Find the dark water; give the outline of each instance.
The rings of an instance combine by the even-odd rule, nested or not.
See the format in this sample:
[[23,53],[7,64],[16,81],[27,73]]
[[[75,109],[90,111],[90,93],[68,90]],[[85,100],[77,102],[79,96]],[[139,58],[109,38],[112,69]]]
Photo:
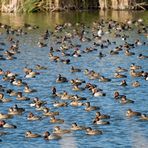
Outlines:
[[[47,29],[53,31],[56,24],[59,24],[67,22],[74,24],[78,22],[83,22],[89,27],[88,31],[90,32],[93,21],[98,21],[103,18],[104,19],[110,18],[117,21],[123,22],[128,19],[134,20],[139,18],[143,19],[145,24],[148,25],[148,12],[137,12],[115,11],[110,12],[77,12],[63,13],[41,14],[29,14],[23,15],[15,14],[0,14],[0,22],[12,25],[14,28],[21,27],[25,23],[39,26],[40,28],[36,30],[27,30],[28,34],[21,36],[13,36],[20,41],[20,49],[21,53],[16,55],[16,59],[9,61],[11,60],[0,61],[0,66],[4,71],[9,70],[15,73],[18,73],[20,78],[27,82],[30,87],[37,89],[37,92],[30,94],[22,94],[31,98],[38,97],[42,100],[47,101],[47,107],[51,108],[51,110],[61,112],[58,117],[65,120],[64,124],[59,124],[63,128],[70,128],[72,122],[76,122],[80,125],[90,126],[94,129],[99,129],[103,131],[103,135],[87,136],[84,131],[75,131],[69,134],[64,135],[61,140],[45,141],[43,138],[27,139],[24,135],[27,130],[31,130],[32,132],[42,134],[46,131],[52,132],[54,126],[59,125],[49,123],[50,118],[48,117],[40,121],[27,121],[27,116],[30,111],[38,115],[42,115],[42,111],[37,111],[32,107],[29,106],[30,101],[21,102],[16,100],[16,97],[11,97],[6,93],[4,93],[6,98],[11,98],[14,100],[9,103],[0,103],[0,112],[7,113],[8,108],[15,104],[26,109],[22,116],[16,116],[12,119],[7,119],[6,122],[16,124],[18,129],[4,129],[0,128],[0,131],[7,131],[9,134],[0,137],[1,140],[0,147],[33,147],[70,148],[124,148],[122,147],[131,148],[146,148],[148,145],[148,121],[141,121],[138,117],[132,118],[128,118],[125,116],[126,110],[130,108],[143,113],[148,114],[148,103],[147,98],[148,94],[147,87],[147,82],[142,78],[134,78],[129,75],[129,71],[124,73],[127,75],[126,81],[127,79],[128,87],[123,87],[119,86],[122,79],[115,79],[114,76],[115,69],[119,66],[129,69],[131,63],[142,66],[142,70],[148,71],[147,59],[140,60],[137,57],[139,53],[146,55],[148,55],[148,44],[139,46],[131,50],[136,54],[132,56],[125,56],[123,50],[119,55],[111,56],[108,52],[117,46],[126,43],[120,38],[116,39],[111,35],[105,34],[104,39],[108,38],[112,41],[116,41],[117,45],[112,44],[108,48],[102,49],[96,46],[97,50],[83,55],[79,58],[69,57],[72,62],[68,65],[58,62],[51,62],[48,57],[49,49],[52,45],[56,49],[60,48],[60,46],[54,42],[51,36],[46,42],[48,46],[43,48],[38,48],[37,43],[41,35]],[[109,120],[111,124],[107,126],[97,125],[91,124],[95,116],[95,111],[88,112],[84,111],[84,107],[73,107],[69,105],[67,107],[57,108],[53,107],[53,102],[58,99],[51,97],[51,86],[56,86],[58,92],[61,92],[65,90],[70,94],[76,94],[88,98],[92,105],[101,106],[101,113],[108,114],[112,117]],[[59,73],[67,77],[68,80],[78,78],[84,79],[87,82],[94,83],[106,93],[105,97],[94,98],[88,90],[77,92],[72,91],[72,87],[70,83],[63,83],[59,84],[55,83],[56,78]],[[97,80],[89,80],[87,76],[85,76],[83,72],[78,73],[71,73],[70,70],[71,66],[79,67],[83,71],[86,69],[93,70],[100,73],[106,77],[111,78],[112,82],[102,83]],[[26,66],[30,68],[34,68],[36,64],[39,64],[47,67],[47,70],[41,70],[39,75],[34,78],[27,79],[24,77],[23,68]],[[113,99],[113,94],[117,90],[136,102],[133,104],[122,105]],[[126,41],[133,43],[137,39],[147,43],[148,39],[144,34],[137,35],[137,29],[135,29],[125,33],[131,37]],[[0,84],[7,88],[11,88],[17,91],[23,91],[24,87],[16,87],[7,82],[2,81],[2,76],[0,76]],[[79,41],[75,40],[74,42],[82,45],[80,49],[83,50],[87,47],[93,47],[93,41],[80,43]],[[0,41],[7,42],[7,36],[1,29]],[[136,88],[132,87],[131,83],[137,80],[140,82],[141,86]],[[99,59],[98,55],[100,51],[107,55],[106,57]],[[73,25],[67,32],[71,32],[77,25]],[[6,50],[11,46],[7,43],[3,48]],[[62,35],[65,33],[61,33],[58,35]],[[1,55],[4,51],[0,51]],[[58,51],[55,55],[59,55]],[[69,99],[67,102],[70,103]]]

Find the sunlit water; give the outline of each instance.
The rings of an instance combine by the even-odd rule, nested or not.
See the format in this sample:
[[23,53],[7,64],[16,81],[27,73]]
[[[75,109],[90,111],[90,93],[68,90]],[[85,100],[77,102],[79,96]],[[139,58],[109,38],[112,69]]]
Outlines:
[[[56,24],[60,24],[66,22],[70,22],[73,24],[81,21],[90,27],[94,21],[99,21],[100,18],[106,19],[109,18],[119,21],[124,21],[128,19],[137,19],[142,17],[147,25],[148,12],[128,12],[124,11],[118,12],[81,12],[42,14],[28,14],[24,15],[4,14],[0,14],[0,22],[12,25],[15,28],[20,27],[25,23],[39,26],[40,28],[36,30],[30,30],[27,35],[16,37],[20,42],[20,49],[21,53],[16,55],[16,59],[11,61],[8,60],[0,61],[0,67],[5,70],[9,70],[13,72],[18,73],[20,78],[27,82],[31,88],[37,89],[37,92],[30,94],[23,94],[29,98],[38,97],[42,100],[47,101],[47,106],[54,111],[59,111],[60,115],[57,117],[65,120],[64,124],[59,124],[63,128],[70,128],[72,122],[76,122],[80,125],[90,126],[94,129],[99,129],[103,131],[103,135],[89,136],[85,134],[85,131],[75,131],[70,134],[63,135],[62,140],[46,141],[42,138],[28,139],[24,136],[25,131],[30,130],[35,133],[43,134],[46,130],[52,132],[54,126],[59,125],[49,123],[50,118],[48,117],[40,121],[36,121],[30,122],[26,119],[29,112],[31,111],[37,115],[42,115],[42,113],[29,106],[30,102],[26,101],[21,102],[16,100],[16,97],[10,97],[14,100],[10,103],[0,104],[0,112],[7,113],[8,108],[16,104],[20,107],[24,107],[26,110],[22,116],[14,116],[14,118],[6,120],[9,123],[17,124],[17,129],[0,129],[0,131],[9,131],[8,135],[1,136],[2,142],[0,143],[0,147],[33,147],[70,148],[68,147],[75,148],[120,148],[126,147],[127,148],[146,148],[148,145],[148,121],[140,121],[138,117],[129,119],[125,115],[126,110],[129,108],[143,113],[148,114],[148,103],[147,98],[148,94],[147,89],[147,82],[142,78],[132,78],[126,71],[128,87],[123,87],[119,86],[122,79],[114,79],[114,70],[119,66],[129,69],[131,63],[141,65],[144,71],[148,71],[147,59],[143,60],[138,59],[137,57],[139,53],[146,55],[148,55],[148,45],[138,46],[132,50],[136,54],[133,56],[126,57],[122,51],[119,55],[111,56],[108,52],[118,45],[124,44],[123,40],[109,37],[112,41],[117,41],[117,45],[112,44],[109,48],[102,49],[99,47],[95,47],[99,50],[83,54],[81,58],[70,57],[71,62],[68,66],[62,63],[55,63],[50,61],[48,55],[50,47],[59,48],[59,45],[55,45],[55,44],[50,37],[46,42],[49,47],[39,48],[37,45],[40,35],[47,29],[53,31]],[[61,92],[65,90],[70,94],[76,94],[88,98],[92,105],[101,106],[101,113],[108,114],[111,116],[110,122],[111,124],[107,126],[95,125],[91,123],[95,116],[95,111],[89,112],[84,111],[84,107],[72,107],[70,106],[62,108],[53,108],[52,103],[57,99],[51,97],[51,86],[56,86],[58,92]],[[80,92],[74,92],[70,83],[63,83],[59,84],[55,83],[56,78],[59,73],[68,78],[68,80],[73,79],[77,77],[83,79],[87,82],[97,84],[99,88],[102,88],[107,95],[103,97],[94,98],[91,93],[87,90]],[[80,68],[84,71],[87,68],[100,73],[106,77],[111,78],[112,82],[102,83],[97,80],[89,80],[87,76],[85,76],[83,72],[73,74],[69,71],[72,65]],[[23,68],[26,66],[34,69],[36,63],[47,67],[47,70],[41,70],[39,75],[35,78],[29,79],[24,78]],[[117,90],[136,102],[133,104],[122,105],[113,99],[113,94]],[[143,35],[137,35],[136,29],[130,32],[126,32],[126,34],[132,36],[126,41],[132,42],[139,38],[142,42],[147,42],[148,39]],[[13,86],[7,82],[2,81],[2,76],[0,76],[0,84],[8,88],[11,88],[17,91],[23,91],[23,87],[17,87]],[[136,81],[137,79],[142,85],[136,89],[131,86],[131,82]],[[83,42],[81,49],[88,47],[92,47],[93,42]],[[100,60],[97,55],[101,51],[108,55]],[[6,42],[7,36],[4,32],[0,37],[0,41]],[[10,45],[8,44],[3,47],[6,51]],[[7,93],[5,93],[5,97],[9,97]],[[76,28],[75,24],[72,28]],[[4,52],[1,50],[0,54]]]

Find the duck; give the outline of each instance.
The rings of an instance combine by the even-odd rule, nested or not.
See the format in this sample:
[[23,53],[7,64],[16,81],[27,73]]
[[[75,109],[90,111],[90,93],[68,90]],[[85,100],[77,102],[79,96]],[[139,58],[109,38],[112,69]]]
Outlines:
[[125,50],[125,55],[127,56],[131,56],[136,54],[133,52],[128,51],[130,50]]
[[85,109],[86,111],[90,111],[99,110],[101,108],[97,106],[92,106],[91,107],[90,102],[87,102],[83,104],[86,106]]
[[59,115],[59,112],[51,112],[49,108],[45,107],[43,110],[43,115],[46,116],[54,116]]
[[117,51],[111,50],[110,53],[110,55],[116,55],[120,53]]
[[96,112],[96,114],[95,118],[104,119],[110,119],[110,116],[109,115],[101,114],[100,112]]
[[148,56],[141,54],[139,54],[138,57],[140,59],[147,59],[148,57]]
[[87,127],[77,125],[77,123],[76,122],[72,123],[72,124],[70,129],[74,131],[81,130],[85,130],[86,128]]
[[140,82],[138,81],[136,81],[131,84],[133,87],[139,87],[140,86]]
[[14,115],[18,115],[22,114],[25,110],[24,108],[19,108],[16,103],[14,106],[9,108],[8,111],[9,114]]
[[10,96],[17,96],[18,94],[18,93],[11,89],[9,89],[6,91],[9,95]]
[[75,79],[71,79],[70,82],[73,86],[74,85],[78,86],[82,84],[83,83],[85,83],[85,81],[77,78]]
[[104,121],[97,117],[96,117],[94,121],[93,122],[94,124],[105,125],[109,125],[111,123],[108,121]]
[[124,95],[120,95],[118,91],[115,91],[114,94],[114,99],[122,99],[120,98]]
[[60,135],[56,134],[55,133],[51,134],[47,131],[45,132],[44,132],[43,136],[45,140],[58,140],[62,138]]
[[81,69],[77,68],[73,66],[72,66],[70,70],[71,73],[77,72],[81,72]]
[[56,80],[57,83],[61,83],[68,82],[67,78],[66,77],[62,77],[61,74],[59,74],[57,79]]
[[19,87],[25,85],[26,83],[21,80],[23,79],[20,79],[16,80],[15,78],[10,81],[12,85],[19,86]]
[[78,85],[74,85],[72,89],[74,91],[81,91],[85,90],[85,88],[77,86]]
[[122,74],[116,73],[114,75],[115,78],[126,78],[127,76]]
[[70,96],[65,90],[61,96],[60,95],[61,100],[67,100],[71,98],[71,94]]
[[48,68],[43,66],[42,66],[38,64],[35,66],[36,71],[37,70],[46,70]]
[[27,120],[31,121],[40,120],[41,120],[41,117],[37,116],[35,116],[31,111],[28,115]]
[[112,79],[106,78],[103,76],[102,75],[99,79],[100,82],[110,82],[111,80]]
[[6,114],[0,113],[0,119],[9,119],[13,117],[12,115],[8,114]]
[[139,112],[133,111],[130,109],[129,108],[126,112],[126,116],[129,117],[137,116],[141,116],[141,113]]
[[127,72],[128,70],[119,66],[118,66],[115,71],[119,73],[120,72]]
[[80,106],[84,105],[83,104],[82,102],[75,100],[74,100],[70,102],[70,105],[75,107]]
[[120,86],[127,86],[127,84],[126,80],[122,80],[122,83],[121,81]]
[[35,89],[31,89],[28,85],[25,85],[24,88],[24,92],[27,93],[32,93],[37,91]]
[[86,134],[89,135],[99,135],[103,134],[103,132],[99,130],[95,130],[90,127],[86,128]]
[[26,101],[30,100],[30,98],[23,96],[22,97],[22,92],[18,92],[17,97],[16,99],[20,101]]
[[148,120],[148,116],[145,114],[141,114],[140,119],[143,120]]
[[6,128],[10,128],[14,129],[18,127],[12,124],[6,123],[6,121],[4,120],[0,120],[0,127]]
[[132,63],[130,66],[130,70],[135,70],[143,68],[142,67],[138,65],[135,65],[135,63]]
[[6,98],[4,98],[4,94],[2,93],[0,93],[0,102],[3,103],[11,102],[13,100]]
[[50,123],[56,123],[60,124],[64,123],[64,120],[62,119],[58,119],[54,117],[56,116],[51,116],[50,119]]
[[121,104],[134,103],[134,101],[129,99],[128,100],[124,94],[121,98],[120,102]]
[[26,131],[25,133],[25,137],[28,138],[36,138],[41,137],[41,135],[34,133],[33,133],[30,131]]
[[107,95],[102,91],[96,88],[94,88],[90,91],[92,91],[94,97],[105,96]]
[[66,134],[71,133],[71,130],[63,129],[60,128],[60,126],[55,126],[53,132],[55,134]]
[[145,71],[138,72],[140,71],[136,72],[135,70],[131,70],[130,73],[131,76],[134,77],[142,77],[144,72]]
[[57,102],[57,101],[53,103],[53,106],[56,107],[64,107],[68,106],[68,103],[66,102]]

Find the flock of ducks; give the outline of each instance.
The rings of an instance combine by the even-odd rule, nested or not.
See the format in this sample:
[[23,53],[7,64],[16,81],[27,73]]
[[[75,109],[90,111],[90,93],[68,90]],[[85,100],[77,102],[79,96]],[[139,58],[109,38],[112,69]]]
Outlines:
[[[148,44],[137,39],[134,43],[128,43],[127,39],[131,37],[120,32],[127,32],[132,30],[134,25],[138,27],[137,34],[147,34],[147,29],[141,21],[129,21],[122,23],[111,20],[107,21],[101,20],[98,22],[94,22],[91,29],[83,24],[76,24],[76,29],[72,24],[68,23],[56,26],[54,32],[45,31],[41,36],[37,45],[40,48],[49,48],[49,60],[55,64],[59,62],[67,65],[72,64],[72,58],[79,58],[86,54],[97,51],[99,49],[103,49],[110,48],[111,45],[117,45],[114,49],[112,49],[106,54],[102,52],[99,52],[98,58],[102,59],[108,56],[115,56],[123,52],[126,59],[129,56],[134,56],[141,60],[147,60],[148,56],[141,53],[137,56],[133,51],[133,49],[138,46],[147,46]],[[0,82],[6,86],[0,85],[0,98],[1,108],[6,106],[4,105],[12,102],[13,105],[7,109],[8,113],[3,113],[2,108],[0,111],[0,135],[7,134],[3,130],[3,128],[12,128],[17,130],[18,126],[10,123],[12,118],[14,118],[18,115],[22,116],[27,110],[24,108],[19,107],[11,97],[14,97],[20,104],[27,100],[29,106],[34,109],[34,112],[29,112],[26,118],[29,121],[34,121],[39,120],[41,123],[45,118],[49,118],[49,124],[56,124],[52,131],[46,131],[42,134],[35,133],[29,130],[24,133],[24,136],[28,138],[35,138],[42,137],[46,140],[61,139],[64,135],[78,130],[83,131],[88,135],[102,135],[103,131],[99,129],[94,129],[90,126],[81,126],[74,120],[69,129],[63,129],[59,124],[64,124],[66,120],[56,117],[60,115],[60,111],[53,111],[52,108],[47,107],[51,100],[45,101],[35,96],[35,93],[41,90],[32,89],[25,81],[36,78],[40,74],[39,70],[48,71],[48,67],[37,64],[34,68],[22,67],[23,78],[16,73],[0,67]],[[112,124],[109,120],[113,117],[100,112],[100,106],[93,106],[91,100],[88,99],[77,94],[69,94],[66,89],[62,92],[58,92],[56,86],[61,83],[70,84],[72,87],[72,91],[77,92],[81,92],[85,91],[95,97],[104,97],[108,95],[103,89],[98,87],[97,84],[91,83],[95,80],[98,80],[98,83],[102,82],[106,84],[112,82],[112,78],[107,78],[102,74],[88,68],[84,69],[71,65],[69,71],[72,75],[76,73],[81,73],[88,79],[77,78],[69,80],[68,78],[60,74],[56,77],[55,86],[51,86],[51,91],[50,96],[56,101],[52,102],[53,108],[57,109],[62,107],[65,109],[64,107],[71,106],[76,107],[72,110],[79,108],[83,108],[89,114],[89,112],[96,112],[94,119],[89,124],[104,125],[108,125]],[[1,61],[10,60],[17,60],[17,56],[21,54],[20,43],[17,37],[27,35],[28,32],[23,30],[39,29],[38,27],[25,24],[24,28],[14,29],[11,26],[0,23],[0,39],[3,34],[6,34],[6,39],[10,48],[6,49],[7,42],[0,40],[0,60]],[[142,70],[142,66],[134,64],[134,62],[127,68],[119,66],[115,69],[114,78],[121,79],[120,87],[125,87],[129,85],[132,87],[140,87],[141,85],[140,80],[148,80],[148,72]],[[115,91],[113,96],[114,100],[122,104],[136,103],[136,101],[130,99],[125,95],[121,95],[119,91]],[[124,116],[131,117],[136,116],[141,120],[148,120],[148,115],[128,109]],[[118,46],[116,41],[110,41],[110,38],[104,39],[104,35],[112,34],[112,38],[121,39],[125,43]],[[50,46],[45,42],[49,39],[53,40],[55,44],[61,45],[59,49]],[[128,77],[126,72],[129,72],[129,76],[133,78],[139,77],[139,79],[129,84],[127,82]],[[86,44],[92,42],[94,46],[81,49],[82,43]],[[34,92],[34,98],[27,97],[23,94],[29,94]],[[14,87],[22,88],[22,91],[13,90]],[[42,116],[37,115],[38,112],[42,112]],[[67,28],[72,28],[71,31],[67,32]],[[62,32],[64,32],[64,36],[58,35]],[[91,33],[91,37],[88,37],[88,32]],[[10,87],[6,87],[8,83],[12,86]],[[77,40],[77,44],[72,41]],[[9,95],[9,99],[5,97]]]

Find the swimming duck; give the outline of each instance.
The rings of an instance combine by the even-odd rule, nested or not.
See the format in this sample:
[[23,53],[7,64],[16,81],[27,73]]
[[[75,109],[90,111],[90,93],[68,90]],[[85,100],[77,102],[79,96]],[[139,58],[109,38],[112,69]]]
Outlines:
[[87,102],[83,104],[86,106],[85,110],[88,111],[92,111],[100,109],[100,107],[96,106],[92,106],[91,107],[90,102]]
[[77,78],[75,79],[71,79],[70,82],[73,86],[74,85],[78,86],[82,84],[83,83],[85,83],[85,81]]
[[101,114],[100,112],[96,112],[96,114],[95,118],[104,119],[109,119],[111,117],[109,115]]
[[110,53],[110,55],[116,55],[120,53],[117,51],[111,50]]
[[15,125],[7,123],[3,120],[0,120],[0,127],[7,128],[17,128]]
[[68,106],[68,103],[66,102],[57,102],[57,101],[53,103],[53,106],[56,107],[63,107]]
[[145,114],[141,114],[140,119],[143,120],[148,120],[148,116]]
[[102,75],[99,79],[100,82],[110,82],[111,80],[112,79],[106,78],[103,76]]
[[77,125],[76,121],[74,124],[73,122],[70,129],[75,131],[78,130],[85,130],[86,128],[87,127]]
[[141,69],[142,67],[138,65],[135,65],[133,62],[130,66],[131,71],[132,70]]
[[26,72],[25,78],[35,78],[37,74],[38,75],[40,74],[38,72],[34,72],[32,69],[28,69],[30,70]]
[[31,99],[24,96],[22,96],[22,92],[18,92],[17,97],[16,99],[20,101],[26,101]]
[[17,92],[16,92],[13,90],[12,89],[8,89],[7,92],[9,95],[10,96],[17,96]]
[[82,91],[86,89],[81,87],[80,87],[76,85],[74,85],[72,89],[74,91]]
[[134,103],[134,101],[126,98],[127,97],[123,95],[121,98],[120,104],[121,102],[121,104]]
[[131,76],[134,77],[141,77],[143,75],[144,71],[138,72],[134,71],[136,70],[131,70],[130,73]]
[[42,66],[38,64],[35,66],[36,71],[37,70],[46,70],[48,68],[43,66]]
[[131,56],[136,54],[133,52],[128,51],[130,50],[125,50],[125,55],[127,56]]
[[60,124],[64,123],[64,120],[62,119],[58,119],[54,117],[56,116],[51,116],[50,119],[50,123],[56,123]]
[[54,116],[59,115],[59,112],[51,112],[49,108],[45,107],[43,110],[43,115],[48,116]]
[[139,54],[138,57],[140,59],[147,59],[148,57],[148,56],[141,54]]
[[126,78],[127,76],[122,74],[116,73],[114,75],[115,78]]
[[14,106],[9,108],[8,111],[9,114],[14,115],[18,115],[22,114],[25,110],[24,108],[19,108],[16,103]]
[[103,132],[99,130],[94,130],[90,127],[86,128],[86,134],[89,135],[99,135],[103,134]]
[[59,74],[57,79],[56,80],[57,83],[69,82],[68,81],[66,77],[62,77],[61,74]]
[[12,78],[10,82],[12,82],[10,83],[16,86],[22,86],[26,84],[26,83],[21,80],[23,79],[19,79],[17,80],[14,78],[13,80]]
[[0,75],[6,74],[5,73],[0,67]]
[[140,82],[136,81],[131,84],[133,87],[139,87],[140,86]]
[[42,117],[36,116],[31,112],[28,114],[27,120],[31,121],[40,120],[41,118]]
[[126,113],[126,116],[129,117],[137,116],[141,116],[141,114],[142,113],[133,111],[130,109],[128,109]]
[[34,89],[29,88],[28,84],[27,86],[26,84],[24,87],[24,92],[27,93],[32,93],[37,91]]
[[4,98],[4,94],[2,93],[0,93],[0,102],[5,103],[13,101],[12,100],[7,98]]
[[57,140],[62,138],[62,137],[54,133],[55,134],[50,134],[47,130],[43,135],[44,139],[47,140]]
[[72,66],[70,70],[70,72],[74,73],[75,72],[81,72],[81,69],[77,68]]
[[119,66],[118,66],[116,70],[116,72],[119,72],[117,73],[122,72],[127,72],[128,70]]
[[75,107],[78,106],[82,106],[84,104],[82,102],[75,100],[74,100],[70,102],[70,105]]
[[94,97],[105,96],[107,95],[102,91],[96,88],[94,88],[90,91],[92,91]]
[[67,134],[71,132],[70,130],[65,129],[61,129],[60,126],[55,126],[53,132],[53,133],[58,134]]
[[13,117],[12,115],[8,114],[6,114],[0,113],[0,119],[9,119]]
[[120,86],[127,86],[127,84],[126,80],[122,80],[122,83],[121,81]]
[[67,100],[71,98],[71,94],[70,96],[65,90],[61,96],[60,95],[61,100]]
[[120,95],[118,91],[115,91],[114,94],[114,99],[122,99],[120,98],[124,95]]
[[41,135],[34,133],[33,133],[30,131],[26,131],[25,133],[25,137],[28,138],[36,138],[41,137]]
[[95,124],[103,125],[107,125],[111,123],[108,121],[104,121],[97,117],[96,117],[94,121],[92,122]]

